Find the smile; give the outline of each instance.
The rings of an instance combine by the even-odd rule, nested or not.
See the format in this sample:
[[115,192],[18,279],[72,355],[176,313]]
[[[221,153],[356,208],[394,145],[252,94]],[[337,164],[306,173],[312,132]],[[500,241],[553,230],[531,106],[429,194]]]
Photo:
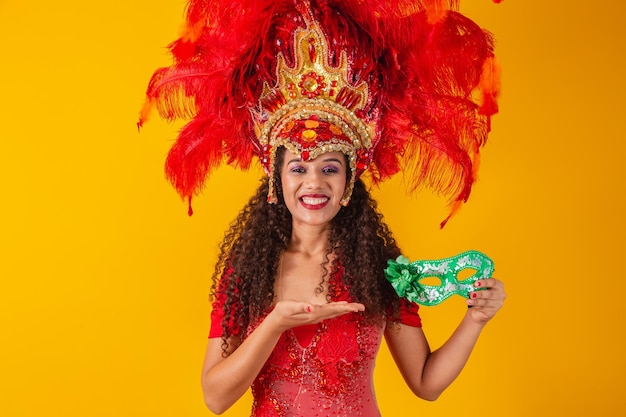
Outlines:
[[314,209],[323,207],[324,206],[328,203],[330,199],[328,197],[324,196],[304,196],[300,198],[300,200],[305,207],[310,209]]

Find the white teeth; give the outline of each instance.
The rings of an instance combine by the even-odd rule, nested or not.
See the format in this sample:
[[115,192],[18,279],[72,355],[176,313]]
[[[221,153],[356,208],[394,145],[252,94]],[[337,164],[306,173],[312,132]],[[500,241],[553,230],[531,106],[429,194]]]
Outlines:
[[309,205],[313,205],[322,204],[328,201],[328,198],[318,198],[302,197],[302,201],[306,204]]

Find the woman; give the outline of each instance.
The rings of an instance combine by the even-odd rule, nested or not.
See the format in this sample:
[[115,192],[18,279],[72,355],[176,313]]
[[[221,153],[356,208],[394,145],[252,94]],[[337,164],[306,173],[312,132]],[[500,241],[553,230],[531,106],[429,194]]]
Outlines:
[[[228,237],[236,237],[233,243],[224,245],[216,275],[221,271],[220,265],[226,262],[228,271],[221,283],[213,312],[211,332],[203,369],[202,384],[207,406],[218,415],[226,410],[252,386],[255,398],[253,415],[315,415],[326,412],[332,415],[378,416],[372,380],[374,362],[383,333],[398,367],[412,391],[423,399],[434,400],[452,382],[462,369],[482,329],[502,305],[505,296],[502,283],[495,279],[477,281],[476,285],[487,287],[466,302],[471,306],[458,329],[442,347],[431,353],[420,323],[416,306],[410,306],[396,296],[382,273],[387,260],[397,256],[399,249],[361,181],[356,181],[350,205],[344,208],[340,203],[349,180],[346,157],[340,152],[330,152],[306,162],[283,148],[278,154],[276,182],[279,204],[266,204],[267,182],[262,185],[232,227]],[[238,257],[272,265],[267,276],[255,271],[237,273],[238,268],[248,269],[250,262],[235,262]],[[284,220],[282,225],[266,224],[268,219]],[[250,317],[242,322],[240,313],[250,311]],[[246,236],[256,237],[251,243]]]
[[472,292],[465,317],[446,343],[432,353],[421,329],[417,306],[398,297],[383,274],[388,261],[401,253],[360,176],[368,170],[374,183],[403,170],[412,181],[411,190],[425,184],[454,196],[450,217],[468,197],[475,178],[479,150],[489,133],[489,118],[496,110],[497,81],[491,37],[470,20],[451,10],[442,9],[446,1],[381,1],[364,4],[361,0],[293,0],[213,2],[190,0],[184,35],[170,46],[176,63],[154,72],[140,126],[154,104],[166,119],[192,115],[166,159],[166,173],[180,194],[189,200],[200,191],[209,172],[225,159],[245,169],[256,154],[268,176],[226,234],[214,275],[212,322],[201,381],[207,406],[217,414],[226,410],[253,386],[253,416],[380,416],[371,383],[374,363],[383,335],[408,386],[420,397],[433,401],[454,380],[466,362],[483,327],[501,307],[505,296],[502,283],[492,277],[474,283],[485,291]]

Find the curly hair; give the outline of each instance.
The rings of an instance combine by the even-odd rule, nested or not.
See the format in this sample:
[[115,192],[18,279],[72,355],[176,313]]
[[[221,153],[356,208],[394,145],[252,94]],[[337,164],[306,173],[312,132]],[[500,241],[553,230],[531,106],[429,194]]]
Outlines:
[[[281,256],[286,249],[291,236],[292,218],[283,197],[280,173],[284,157],[284,147],[276,153],[274,179],[278,203],[267,204],[268,178],[263,178],[258,189],[231,224],[220,246],[220,252],[212,278],[211,296],[214,300],[219,290],[225,298],[222,331],[223,348],[226,353],[228,346],[228,338],[232,336],[243,336],[248,325],[266,314],[271,307],[274,297],[274,283]],[[366,320],[380,322],[389,314],[397,318],[400,307],[399,299],[383,274],[388,259],[395,258],[401,253],[391,232],[361,179],[356,180],[349,205],[341,208],[331,222],[328,246],[322,266],[326,272],[320,283],[320,288],[326,276],[334,276],[338,266],[329,261],[331,253],[336,255],[344,272],[342,282],[347,288],[352,299],[365,305]],[[331,290],[334,282],[329,280]]]

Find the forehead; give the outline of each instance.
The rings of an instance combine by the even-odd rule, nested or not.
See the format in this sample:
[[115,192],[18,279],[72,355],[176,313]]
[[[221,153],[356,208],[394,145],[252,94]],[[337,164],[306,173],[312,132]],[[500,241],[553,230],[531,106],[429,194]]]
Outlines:
[[[304,162],[307,163],[323,162],[332,161],[337,161],[344,165],[346,156],[341,152],[337,151],[333,151],[320,154],[317,158]],[[285,152],[284,159],[285,163],[299,162],[303,162],[299,156],[286,149]]]

